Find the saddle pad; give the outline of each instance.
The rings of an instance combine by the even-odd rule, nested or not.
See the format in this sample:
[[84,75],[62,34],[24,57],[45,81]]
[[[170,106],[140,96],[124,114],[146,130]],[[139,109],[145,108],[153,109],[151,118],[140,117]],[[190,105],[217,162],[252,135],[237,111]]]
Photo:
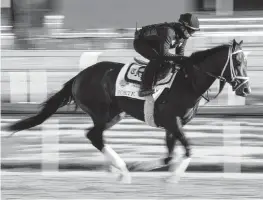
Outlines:
[[[128,63],[123,66],[123,67],[119,73],[116,81],[115,96],[119,96],[128,97],[141,100],[145,100],[146,97],[139,97],[138,93],[139,93],[141,78],[143,71],[145,67],[134,63]],[[176,72],[169,72],[167,76],[157,82],[156,86],[154,87],[154,91],[155,91],[153,95],[154,100],[158,99],[158,98],[161,94],[165,88],[170,88],[176,75]]]

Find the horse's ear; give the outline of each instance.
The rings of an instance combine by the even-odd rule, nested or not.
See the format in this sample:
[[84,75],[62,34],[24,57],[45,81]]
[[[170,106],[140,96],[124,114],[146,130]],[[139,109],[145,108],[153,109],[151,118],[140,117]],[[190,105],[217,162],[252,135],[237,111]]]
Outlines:
[[239,44],[241,46],[243,44],[243,40],[241,40]]
[[237,45],[237,43],[235,39],[233,39],[233,43],[232,44],[233,50],[235,50]]

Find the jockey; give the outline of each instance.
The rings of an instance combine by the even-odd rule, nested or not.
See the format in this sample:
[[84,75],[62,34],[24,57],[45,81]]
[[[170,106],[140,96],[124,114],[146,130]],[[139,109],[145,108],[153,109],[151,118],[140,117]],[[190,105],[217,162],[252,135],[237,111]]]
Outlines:
[[[154,93],[152,86],[154,78],[155,73],[159,66],[165,61],[172,61],[179,64],[179,65],[186,64],[189,59],[184,56],[184,51],[187,40],[195,31],[199,31],[199,21],[197,17],[189,13],[185,13],[180,15],[179,22],[164,23],[145,26],[141,29],[135,32],[134,47],[135,51],[141,55],[149,60],[149,64],[146,66],[145,71],[142,77],[142,81],[140,90],[139,95],[141,97],[150,95]],[[175,54],[168,53],[170,48],[175,48]],[[171,43],[175,40],[174,44]]]

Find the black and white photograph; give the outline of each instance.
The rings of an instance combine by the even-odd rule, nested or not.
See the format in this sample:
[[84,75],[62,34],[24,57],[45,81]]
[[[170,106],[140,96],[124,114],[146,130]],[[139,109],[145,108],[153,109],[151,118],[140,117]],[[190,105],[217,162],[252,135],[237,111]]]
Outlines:
[[224,200],[263,199],[263,0],[1,0],[1,119],[1,200],[95,200],[99,199],[112,200],[167,200],[206,200],[220,199]]

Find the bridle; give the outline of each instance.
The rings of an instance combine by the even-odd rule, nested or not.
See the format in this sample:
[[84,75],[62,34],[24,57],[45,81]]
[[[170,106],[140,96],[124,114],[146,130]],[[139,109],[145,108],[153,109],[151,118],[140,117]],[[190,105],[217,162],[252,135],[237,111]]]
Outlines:
[[[194,68],[200,71],[200,70],[209,76],[217,79],[220,80],[220,87],[218,93],[213,98],[209,98],[209,94],[208,91],[210,90],[205,91],[207,92],[207,95],[205,97],[203,94],[201,95],[207,102],[205,103],[207,103],[214,99],[218,97],[218,96],[222,91],[226,83],[230,83],[231,85],[235,84],[235,87],[233,87],[233,91],[235,91],[237,90],[243,85],[249,81],[249,77],[246,77],[238,76],[235,72],[233,61],[233,57],[232,56],[241,52],[243,52],[242,50],[238,50],[234,52],[232,52],[232,44],[229,48],[227,61],[226,62],[222,71],[220,75],[218,76],[206,71],[204,71],[199,68],[195,65],[194,64]],[[227,81],[225,77],[224,79],[224,74],[228,66],[230,67],[231,80]],[[244,80],[240,82],[239,80]]]
[[231,47],[230,46],[229,51],[228,58],[225,65],[223,69],[220,77],[225,79],[225,82],[227,82],[225,78],[223,76],[227,67],[229,61],[230,65],[231,80],[229,82],[230,84],[234,83],[238,83],[240,81],[238,80],[243,80],[240,84],[236,84],[237,86],[238,87],[234,87],[233,90],[234,91],[238,90],[240,87],[249,81],[249,77],[236,76],[238,75],[236,74],[234,69],[233,58],[232,56],[241,52],[243,52],[242,50],[238,50],[232,53],[231,51]]

